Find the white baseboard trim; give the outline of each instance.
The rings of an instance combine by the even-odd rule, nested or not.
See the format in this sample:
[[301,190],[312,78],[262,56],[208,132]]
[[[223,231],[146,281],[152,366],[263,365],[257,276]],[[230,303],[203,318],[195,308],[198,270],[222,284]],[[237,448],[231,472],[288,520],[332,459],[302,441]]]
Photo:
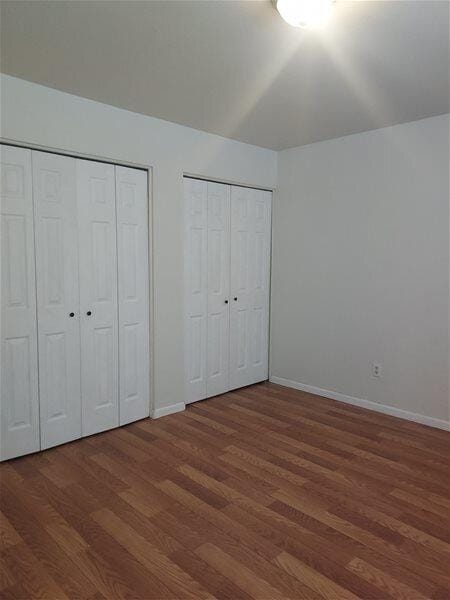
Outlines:
[[275,376],[270,376],[269,381],[276,384],[317,395],[331,399],[371,410],[400,418],[422,424],[441,429],[446,431],[450,431],[450,421],[446,421],[407,411],[390,406],[381,404],[368,400],[345,395],[337,392],[328,390]]
[[180,412],[185,410],[185,403],[181,402],[179,403],[173,404],[165,407],[157,408],[151,411],[151,419],[155,419],[172,414]]

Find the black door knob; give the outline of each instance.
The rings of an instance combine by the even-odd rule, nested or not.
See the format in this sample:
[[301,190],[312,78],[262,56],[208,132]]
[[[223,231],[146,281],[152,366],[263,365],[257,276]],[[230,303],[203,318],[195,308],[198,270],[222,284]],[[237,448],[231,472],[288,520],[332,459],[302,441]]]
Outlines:
[[225,304],[228,304],[229,301],[227,300],[225,300]]
[[91,311],[87,311],[86,315],[87,313],[87,316],[91,316],[92,312]]
[[234,301],[237,301],[239,299],[236,297],[234,297]]
[[69,315],[69,317],[74,317],[74,312],[71,312]]

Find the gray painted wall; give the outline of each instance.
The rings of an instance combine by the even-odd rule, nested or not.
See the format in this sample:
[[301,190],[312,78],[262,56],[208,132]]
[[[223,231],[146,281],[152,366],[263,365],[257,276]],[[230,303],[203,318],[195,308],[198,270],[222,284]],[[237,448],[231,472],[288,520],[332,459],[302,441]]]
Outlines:
[[[449,115],[423,120],[279,152],[279,180],[274,211],[271,372],[273,376],[448,421],[449,414]],[[372,362],[382,364],[382,378],[372,378]]]

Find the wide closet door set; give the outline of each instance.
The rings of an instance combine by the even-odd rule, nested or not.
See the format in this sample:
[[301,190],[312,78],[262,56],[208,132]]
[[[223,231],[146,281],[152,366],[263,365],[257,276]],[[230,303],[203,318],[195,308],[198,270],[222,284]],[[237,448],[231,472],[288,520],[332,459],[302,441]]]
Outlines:
[[49,447],[149,416],[149,336],[148,213],[147,173],[141,170],[7,146],[1,146],[1,285],[2,289],[1,306],[1,459],[6,459]]
[[210,182],[186,177],[184,181],[185,235],[185,370],[186,402],[192,402],[268,379],[269,302],[270,282],[271,192]]

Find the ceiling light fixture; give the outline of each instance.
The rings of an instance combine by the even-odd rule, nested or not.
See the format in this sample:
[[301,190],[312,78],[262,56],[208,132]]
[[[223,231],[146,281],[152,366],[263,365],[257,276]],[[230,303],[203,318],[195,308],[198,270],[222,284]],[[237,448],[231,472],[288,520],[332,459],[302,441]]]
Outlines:
[[326,21],[331,11],[334,0],[275,0],[275,4],[278,11],[284,20],[289,24],[295,27],[318,27]]

